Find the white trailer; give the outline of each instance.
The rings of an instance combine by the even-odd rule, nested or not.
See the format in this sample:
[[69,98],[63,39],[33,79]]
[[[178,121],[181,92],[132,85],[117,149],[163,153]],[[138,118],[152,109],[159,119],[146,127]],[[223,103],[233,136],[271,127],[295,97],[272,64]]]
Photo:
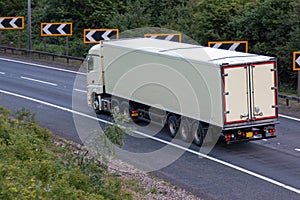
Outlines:
[[227,143],[238,141],[252,140],[275,137],[275,125],[278,121],[277,92],[277,72],[276,59],[272,57],[210,48],[196,45],[144,38],[136,38],[112,41],[106,41],[91,48],[86,59],[88,71],[87,76],[87,92],[88,104],[98,111],[115,111],[127,114],[134,120],[154,121],[162,124],[166,124],[172,137],[178,133],[184,140],[193,139],[196,144],[201,145],[210,126],[219,127],[220,133]]

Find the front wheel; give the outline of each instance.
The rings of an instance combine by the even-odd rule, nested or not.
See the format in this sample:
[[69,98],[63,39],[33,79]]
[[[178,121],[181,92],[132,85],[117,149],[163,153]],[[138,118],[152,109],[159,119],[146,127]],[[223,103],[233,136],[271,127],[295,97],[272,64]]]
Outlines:
[[94,99],[92,106],[96,114],[99,114],[100,112],[99,106],[100,106],[99,100],[98,96],[95,96]]

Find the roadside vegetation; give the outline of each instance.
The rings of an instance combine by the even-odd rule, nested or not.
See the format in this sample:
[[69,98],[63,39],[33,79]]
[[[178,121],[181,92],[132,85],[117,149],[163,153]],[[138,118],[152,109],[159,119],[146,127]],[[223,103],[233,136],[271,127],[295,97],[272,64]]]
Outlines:
[[126,182],[114,174],[108,173],[107,164],[89,154],[89,149],[75,147],[58,139],[47,130],[39,126],[34,119],[34,115],[27,110],[23,109],[15,114],[15,118],[12,118],[8,110],[0,107],[0,199],[98,199],[132,199],[132,194],[123,189]]
[[[64,37],[40,37],[40,22],[73,22],[73,34],[69,39],[69,55],[83,57],[91,46],[83,43],[83,29],[92,28],[118,28],[121,32],[137,28],[150,27],[157,27],[175,30],[187,35],[198,42],[202,45],[207,46],[208,41],[248,40],[249,44],[249,52],[273,56],[278,57],[279,75],[279,87],[280,91],[288,91],[294,93],[297,88],[297,73],[292,71],[292,51],[299,51],[300,43],[300,0],[217,0],[154,0],[150,1],[146,0],[137,0],[115,1],[108,0],[98,1],[89,0],[85,1],[73,0],[59,1],[61,0],[31,0],[32,14],[32,41],[34,50],[42,50],[64,54],[66,51],[65,47],[66,41]],[[0,16],[25,16],[25,29],[20,32],[20,46],[27,49],[27,1],[12,1],[0,0]],[[18,40],[18,31],[1,31],[2,41],[2,45],[6,45],[17,46]]]

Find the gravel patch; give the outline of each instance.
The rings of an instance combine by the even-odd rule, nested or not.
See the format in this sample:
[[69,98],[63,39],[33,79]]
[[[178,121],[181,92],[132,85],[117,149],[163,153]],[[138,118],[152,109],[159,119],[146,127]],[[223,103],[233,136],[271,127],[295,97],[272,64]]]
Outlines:
[[[108,162],[108,173],[116,175],[124,181],[123,189],[130,192],[132,195],[134,200],[195,200],[199,200],[202,198],[197,197],[191,193],[177,186],[163,180],[151,174],[138,169],[133,166],[118,159],[110,158]],[[85,147],[72,141],[67,140],[56,135],[54,135],[54,144],[57,146],[68,146],[73,149],[73,153],[76,155],[80,155],[87,150]]]
[[113,159],[109,164],[109,172],[117,174],[124,179],[131,180],[136,180],[138,186],[142,191],[138,192],[130,190],[134,195],[134,199],[145,200],[151,199],[168,200],[172,199],[191,200],[197,200],[201,198],[195,196],[189,192],[171,184],[160,179],[150,174],[144,172],[120,160]]

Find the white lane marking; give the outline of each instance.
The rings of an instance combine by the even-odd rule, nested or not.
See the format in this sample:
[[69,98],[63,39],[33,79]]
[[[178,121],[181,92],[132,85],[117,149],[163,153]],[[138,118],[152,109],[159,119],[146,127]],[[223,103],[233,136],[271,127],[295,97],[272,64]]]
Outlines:
[[87,93],[87,91],[78,89],[73,89],[76,91],[84,93]]
[[20,78],[31,81],[40,83],[54,86],[57,86],[57,84],[53,83],[40,80],[36,79],[29,78],[27,77],[22,77],[24,76],[20,77]]
[[298,118],[292,117],[285,115],[283,115],[279,114],[279,117],[281,117],[289,119],[300,122],[300,119]]
[[76,71],[69,70],[58,68],[53,67],[44,65],[38,64],[27,62],[20,61],[11,59],[1,58],[0,59],[1,60],[11,62],[22,64],[35,66],[37,67],[46,68],[48,69],[60,71],[72,73],[84,75],[86,75],[86,73],[84,73]]
[[[257,178],[278,186],[286,189],[295,193],[300,194],[300,189],[295,188],[270,178],[240,167],[219,159],[213,157],[181,146],[152,136],[146,134],[139,131],[134,131],[135,133],[151,139],[160,142],[174,147],[191,153],[207,159],[226,166],[228,167],[255,177]],[[111,122],[94,117],[80,112],[53,104],[36,99],[18,94],[3,90],[0,90],[0,93],[2,93],[13,96],[21,98],[52,107],[75,114],[88,118],[101,122],[109,124],[113,124]]]
[[0,72],[1,75],[5,75],[7,73],[3,72]]
[[300,149],[296,149],[298,148],[294,149],[295,151],[299,151],[300,153]]

